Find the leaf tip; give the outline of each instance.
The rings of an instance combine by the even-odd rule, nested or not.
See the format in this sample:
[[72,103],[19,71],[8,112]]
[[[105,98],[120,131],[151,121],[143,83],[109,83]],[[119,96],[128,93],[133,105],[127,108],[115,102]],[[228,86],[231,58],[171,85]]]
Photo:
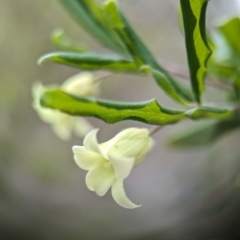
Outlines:
[[42,56],[37,60],[37,64],[38,66],[42,66],[42,64],[45,60],[46,62],[45,55],[44,55]]
[[51,58],[51,55],[49,54],[45,54],[43,55],[37,60],[37,64],[38,66],[42,66],[43,63],[47,61]]
[[153,73],[152,72],[151,66],[150,68],[148,65],[142,65],[139,69],[139,71],[142,73],[149,74]]
[[53,40],[57,39],[62,37],[64,33],[64,29],[60,27],[56,28],[52,31],[52,32],[50,36],[50,39]]

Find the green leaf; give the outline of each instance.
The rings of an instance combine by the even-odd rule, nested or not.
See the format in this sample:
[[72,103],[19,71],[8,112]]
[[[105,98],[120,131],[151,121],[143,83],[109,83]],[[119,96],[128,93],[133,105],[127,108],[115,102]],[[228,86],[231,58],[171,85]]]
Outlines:
[[194,119],[203,118],[229,118],[233,115],[229,113],[229,110],[224,110],[213,108],[196,108],[186,111],[161,107],[155,99],[149,101],[132,103],[130,102],[120,102],[77,96],[69,94],[60,90],[59,89],[46,91],[41,98],[41,105],[49,108],[56,109],[71,115],[80,116],[90,116],[99,118],[108,123],[114,123],[125,120],[133,120],[143,122],[150,124],[161,125],[171,124],[189,117]]
[[[126,19],[125,17],[118,7],[118,6],[115,0],[110,0],[106,2],[105,2],[103,10],[111,26],[116,32],[122,41],[125,45],[129,52],[135,60],[138,65],[139,68],[146,65],[152,68],[158,67],[157,63],[150,52],[141,40],[137,35]],[[161,68],[161,72],[165,70],[162,70]]]
[[[181,103],[185,105],[187,105],[187,102],[180,97],[180,95],[174,90],[179,86],[176,86],[176,82],[172,81],[172,79],[167,79],[165,75],[162,74],[158,71],[152,70],[152,74],[156,82],[164,91],[168,93],[168,95],[172,97],[175,101]],[[184,87],[183,86],[181,87],[182,91],[184,91]],[[188,90],[186,88],[186,94]]]
[[235,94],[227,95],[231,96],[233,101],[236,101],[240,99],[240,48],[239,44],[240,40],[240,17],[234,17],[223,23],[217,26],[217,30],[213,36],[214,43],[216,48],[210,62],[211,63],[210,67],[213,72],[218,75],[218,78],[222,78],[227,81],[230,82],[235,90]]
[[236,92],[238,99],[240,98],[240,66],[239,68],[240,62],[240,19],[239,17],[235,17],[233,18],[232,18],[226,22],[218,26],[218,29],[225,39],[231,52],[231,53],[227,62],[232,68],[234,70],[232,73],[231,79],[233,83],[233,86]]
[[136,68],[135,64],[132,60],[124,58],[120,56],[116,55],[106,55],[87,52],[86,53],[66,52],[52,52],[54,53],[50,53],[46,54],[39,58],[38,63],[38,64],[42,64],[44,62],[49,60],[53,62],[62,64],[86,70],[97,70],[101,69],[114,71],[127,72],[135,72]]
[[190,128],[186,128],[182,131],[170,139],[169,144],[170,146],[179,147],[195,147],[202,146],[208,144],[210,144],[217,140],[218,138],[232,130],[233,130],[240,127],[240,119],[232,119],[230,120],[218,122],[214,121],[214,122],[210,121],[212,122],[199,123],[201,124]]
[[213,53],[211,56],[210,60],[213,59],[217,62],[220,63],[227,63],[230,58],[231,60],[232,55],[232,51],[224,35],[219,28],[220,26],[211,34],[212,42],[212,47]]
[[108,27],[104,17],[103,16],[101,8],[101,5],[99,4],[94,0],[59,0],[64,6],[71,14],[74,19],[92,35],[97,39],[103,44],[107,46],[118,50],[122,50],[123,49],[120,42],[110,28]]
[[238,97],[239,94],[235,92],[229,92],[225,95],[227,96],[225,97],[228,102],[233,103],[237,102],[239,99],[239,95]]
[[227,119],[232,117],[233,116],[233,112],[232,109],[223,109],[212,107],[208,107],[200,106],[202,107],[198,107],[188,110],[185,112],[186,116],[187,116],[192,119],[210,118],[217,119]]
[[217,75],[218,80],[222,81],[223,80],[228,82],[229,84],[229,79],[230,81],[232,77],[233,78],[236,72],[237,68],[231,64],[218,62],[214,60],[209,62],[210,71]]
[[85,48],[78,42],[73,40],[66,36],[63,30],[64,29],[56,29],[52,32],[51,37],[51,39],[52,43],[61,49],[64,50],[79,52],[84,52],[85,50]]
[[231,48],[234,54],[238,54],[240,56],[240,19],[239,17],[235,17],[233,18],[232,18],[223,24],[219,25],[218,28],[220,31],[224,36]]
[[233,85],[235,89],[236,94],[238,99],[240,99],[240,74],[238,71],[234,78],[233,83]]
[[[119,37],[125,45],[125,47],[134,59],[140,70],[143,67],[147,67],[155,71],[160,72],[153,76],[158,76],[155,79],[159,86],[163,88],[164,91],[176,101],[183,104],[186,104],[186,102],[193,101],[192,93],[180,84],[174,79],[159,65],[150,52],[141,40],[137,35],[124,16],[117,6],[116,1],[110,0],[104,3],[104,10],[106,17],[114,30],[115,30]],[[159,78],[159,77],[159,74],[163,77]],[[169,88],[172,91],[168,92]],[[168,85],[168,87],[162,87],[164,86]],[[179,95],[179,97],[175,96]]]
[[111,124],[116,123],[120,121],[127,120],[134,120],[146,123],[151,124],[161,125],[174,123],[180,120],[185,118],[183,111],[162,108],[155,99],[149,101],[143,102],[132,103],[122,102],[117,102],[83,97],[79,97],[68,94],[60,90],[51,90],[44,93],[41,98],[41,105],[48,108],[57,109],[63,112],[76,116],[90,116],[95,117],[101,119],[106,122]]
[[190,75],[192,88],[195,95],[196,101],[200,103],[201,99],[201,95],[204,89],[204,79],[206,74],[207,62],[211,54],[211,50],[208,44],[206,33],[205,24],[206,12],[208,0],[180,0],[184,25],[185,39]]

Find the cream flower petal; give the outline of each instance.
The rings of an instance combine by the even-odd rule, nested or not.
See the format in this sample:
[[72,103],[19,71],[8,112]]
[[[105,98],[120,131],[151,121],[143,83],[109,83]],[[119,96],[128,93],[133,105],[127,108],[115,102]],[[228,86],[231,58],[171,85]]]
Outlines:
[[89,170],[105,160],[98,154],[93,153],[88,151],[82,146],[73,146],[72,148],[74,155],[74,159],[76,163],[81,169],[85,170]]
[[94,191],[95,191],[97,195],[101,196],[105,195],[109,188],[111,187],[115,180],[114,172],[112,166],[105,166],[105,164],[110,163],[106,161],[105,163],[97,165],[87,173],[86,178],[86,184],[89,190]]
[[76,122],[74,126],[75,133],[80,137],[85,137],[93,128],[91,124],[85,119],[80,117],[76,119]]
[[68,127],[58,122],[54,124],[53,123],[52,128],[53,130],[58,137],[63,140],[67,140],[66,141],[70,139],[71,137],[71,133]]
[[98,95],[99,88],[99,84],[96,83],[95,79],[93,74],[89,72],[82,72],[69,78],[62,84],[61,89],[69,93],[82,96],[94,96]]
[[97,153],[101,155],[101,152],[99,148],[96,135],[99,130],[100,129],[95,129],[90,132],[89,132],[85,138],[83,143],[85,148],[86,148],[86,150]]
[[126,129],[117,134],[117,135],[108,141],[101,144],[100,143],[100,148],[103,148],[105,152],[106,151],[109,151],[107,150],[123,138],[125,139],[129,137],[136,128],[130,128]]
[[56,123],[58,121],[60,112],[59,112],[56,110],[55,110],[44,108],[39,105],[36,105],[32,107],[34,108],[34,109],[38,114],[41,120],[47,123],[52,124]]
[[130,201],[126,195],[123,184],[123,180],[116,180],[112,187],[112,195],[115,201],[121,206],[125,208],[132,209],[136,208],[141,206],[142,205],[137,205]]
[[55,113],[57,117],[56,122],[52,124],[52,127],[57,136],[58,136],[63,140],[69,140],[71,137],[72,131],[76,122],[77,119],[64,113],[58,112]]
[[134,165],[135,159],[133,158],[129,158],[119,157],[111,153],[108,153],[108,156],[109,160],[112,164],[114,169],[115,175],[117,179],[125,179],[130,173]]
[[154,142],[150,137],[149,140],[145,147],[142,148],[142,150],[141,154],[140,154],[136,157],[134,167],[135,167],[141,163],[143,161],[147,154],[154,145]]

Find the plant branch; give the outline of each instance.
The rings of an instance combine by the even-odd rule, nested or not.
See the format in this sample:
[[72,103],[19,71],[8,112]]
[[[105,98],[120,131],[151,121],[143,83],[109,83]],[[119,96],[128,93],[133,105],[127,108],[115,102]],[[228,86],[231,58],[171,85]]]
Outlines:
[[151,131],[150,129],[149,136],[151,136],[153,135],[162,129],[164,127],[160,125],[161,126],[158,126],[154,127]]
[[[164,69],[169,73],[180,77],[185,80],[187,80],[189,79],[189,75],[187,69],[182,65],[171,62],[161,59],[159,59],[160,62]],[[207,85],[221,89],[229,91],[234,91],[233,87],[230,84],[218,81],[217,79],[211,78],[207,78],[206,81],[205,81]]]
[[96,77],[95,82],[98,83],[114,75],[116,73],[110,72],[103,72],[101,75],[97,76]]

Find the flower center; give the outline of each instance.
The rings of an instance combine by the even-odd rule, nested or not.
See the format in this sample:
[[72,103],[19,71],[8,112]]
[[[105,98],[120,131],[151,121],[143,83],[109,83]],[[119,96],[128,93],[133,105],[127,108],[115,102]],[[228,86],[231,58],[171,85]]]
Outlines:
[[105,168],[109,168],[113,165],[109,162],[106,162],[104,165]]

